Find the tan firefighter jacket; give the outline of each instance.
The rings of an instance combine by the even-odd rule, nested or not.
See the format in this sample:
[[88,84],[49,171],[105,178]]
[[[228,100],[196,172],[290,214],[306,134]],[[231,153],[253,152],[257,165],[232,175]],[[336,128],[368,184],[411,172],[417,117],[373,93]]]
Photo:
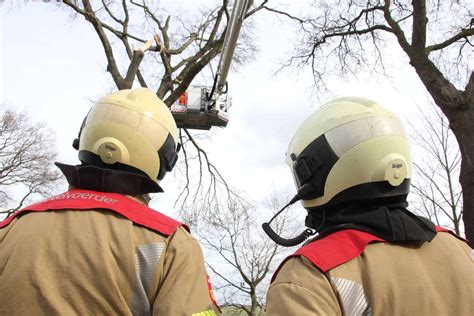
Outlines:
[[[154,216],[151,209],[122,195],[84,190],[73,190],[48,200],[45,204],[31,206],[32,211],[19,214],[7,225],[0,229],[0,315],[203,315],[215,315],[220,313],[213,301],[201,250],[197,242],[181,224],[157,212]],[[122,205],[122,209],[111,210],[111,204]],[[48,211],[37,211],[42,208],[54,208]],[[93,209],[86,209],[92,205],[99,206]],[[69,209],[63,205],[73,205]]]
[[[338,256],[337,248],[327,244],[325,253],[320,252],[311,254],[307,257],[302,255],[293,256],[284,262],[270,286],[267,297],[267,315],[405,315],[409,316],[430,315],[474,315],[474,268],[472,251],[467,244],[448,232],[439,232],[431,242],[426,242],[420,245],[405,246],[384,242],[367,244],[361,254],[344,263],[337,265]],[[355,250],[354,244],[348,242],[348,249]],[[336,260],[336,266],[326,265]],[[317,268],[315,262],[323,268]]]

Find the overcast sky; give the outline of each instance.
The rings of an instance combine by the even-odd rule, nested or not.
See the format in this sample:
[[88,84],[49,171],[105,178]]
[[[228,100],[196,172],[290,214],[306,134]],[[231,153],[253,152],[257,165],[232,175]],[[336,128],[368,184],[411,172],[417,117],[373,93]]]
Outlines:
[[[284,155],[291,137],[303,119],[323,102],[336,96],[349,95],[363,96],[375,99],[402,117],[415,120],[416,113],[413,104],[426,104],[426,93],[412,69],[408,66],[401,67],[388,79],[361,73],[358,79],[351,78],[344,81],[336,76],[329,83],[329,92],[320,92],[312,90],[312,80],[309,71],[289,70],[274,74],[281,64],[292,50],[294,40],[298,37],[282,21],[269,14],[258,14],[255,18],[255,38],[260,50],[255,60],[231,72],[228,78],[230,94],[233,100],[228,127],[224,129],[213,129],[205,146],[211,158],[231,185],[247,193],[252,199],[257,200],[267,195],[273,188],[293,190],[291,174],[284,162]],[[82,19],[72,20],[64,10],[58,11],[52,4],[19,2],[23,4],[15,8],[5,5],[1,8],[1,69],[0,98],[1,102],[16,109],[26,109],[35,120],[46,122],[56,134],[59,160],[68,163],[77,163],[76,152],[70,147],[84,116],[94,100],[111,91],[114,86],[109,74],[105,72],[106,59],[98,38],[91,26]],[[167,213],[171,210],[177,193],[176,178],[181,174],[175,174],[167,177],[163,183],[166,192],[154,206]],[[198,9],[194,0],[161,1],[161,3],[185,8],[190,11]],[[405,58],[394,49],[393,58]]]

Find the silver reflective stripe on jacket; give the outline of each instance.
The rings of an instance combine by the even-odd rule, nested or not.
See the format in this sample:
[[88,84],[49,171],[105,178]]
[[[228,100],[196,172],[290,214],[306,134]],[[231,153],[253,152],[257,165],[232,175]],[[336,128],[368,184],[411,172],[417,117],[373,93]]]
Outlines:
[[356,315],[360,315],[367,316],[371,315],[371,309],[369,305],[368,301],[365,295],[362,285],[350,280],[345,279],[341,278],[332,277],[331,279],[336,288],[339,293],[341,301],[344,314],[349,316]]
[[156,270],[158,263],[164,248],[165,243],[154,243],[152,244],[147,244],[138,246],[135,253],[135,264],[137,275],[137,279],[133,288],[131,306],[133,315],[151,315],[151,308],[149,300],[148,301],[147,291],[150,290],[150,286],[153,274]]

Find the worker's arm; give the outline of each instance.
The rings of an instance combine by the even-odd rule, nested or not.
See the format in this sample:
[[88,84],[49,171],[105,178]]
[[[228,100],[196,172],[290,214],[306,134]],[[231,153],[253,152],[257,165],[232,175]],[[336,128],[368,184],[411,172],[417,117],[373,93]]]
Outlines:
[[217,307],[213,302],[208,285],[207,274],[201,249],[197,241],[187,232],[181,227],[170,239],[165,255],[164,262],[164,267],[161,284],[157,296],[153,305],[153,315],[189,315],[206,316],[219,315],[220,313]]
[[325,275],[316,268],[307,260],[301,257],[296,257],[288,260],[280,270],[276,278],[272,283],[268,291],[267,298],[267,315],[342,315],[338,301],[330,284]]

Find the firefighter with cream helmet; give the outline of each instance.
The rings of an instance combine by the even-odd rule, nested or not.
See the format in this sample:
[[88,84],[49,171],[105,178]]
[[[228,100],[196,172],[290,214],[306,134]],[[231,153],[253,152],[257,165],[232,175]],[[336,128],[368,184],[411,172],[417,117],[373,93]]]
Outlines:
[[167,106],[149,89],[139,88],[111,93],[98,101],[85,118],[73,147],[77,149],[81,164],[76,166],[57,163],[70,185],[69,191],[22,209],[0,224],[0,265],[2,269],[0,276],[0,314],[106,314],[215,315],[221,312],[215,304],[200,247],[190,235],[186,226],[148,207],[148,194],[163,191],[159,183],[175,165],[179,148],[176,125]]
[[[104,177],[114,177],[116,173],[120,173],[122,177],[127,177],[125,194],[143,194],[163,191],[159,185],[165,174],[173,168],[177,160],[178,143],[177,138],[177,128],[173,118],[168,108],[151,90],[144,88],[139,88],[132,90],[122,90],[103,97],[90,111],[84,121],[79,133],[79,138],[73,142],[73,147],[79,151],[79,160],[85,165],[85,169],[95,169],[110,170],[108,174],[100,175]],[[69,183],[79,187],[74,174],[68,177]],[[106,180],[92,184],[103,186],[110,182]],[[111,191],[121,193],[115,182]],[[68,168],[58,164],[67,175]],[[102,191],[110,191],[107,189],[97,187]],[[87,184],[89,189],[91,184]]]
[[[290,167],[298,193],[288,205],[300,200],[308,213],[304,224],[309,227],[294,239],[281,238],[272,231],[268,222],[263,225],[266,232],[276,242],[285,246],[295,246],[311,235],[318,234],[282,263],[273,277],[267,296],[267,315],[386,315],[393,314],[414,315],[445,314],[468,315],[474,308],[472,301],[473,285],[473,263],[469,246],[462,240],[426,219],[415,215],[408,210],[406,199],[410,189],[411,167],[410,145],[400,121],[395,115],[368,98],[345,97],[333,100],[323,106],[307,118],[298,129],[289,145],[286,160]],[[458,284],[466,284],[462,289]]]

